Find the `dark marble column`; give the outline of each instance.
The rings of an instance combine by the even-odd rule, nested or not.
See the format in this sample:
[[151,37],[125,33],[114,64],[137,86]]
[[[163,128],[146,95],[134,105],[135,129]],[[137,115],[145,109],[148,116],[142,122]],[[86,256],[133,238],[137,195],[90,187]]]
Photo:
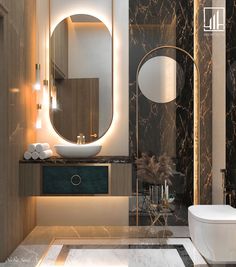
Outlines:
[[[176,206],[175,215],[171,220],[170,224],[181,225],[187,224],[187,207],[192,204],[193,196],[193,67],[193,62],[185,53],[171,49],[164,52],[177,61],[183,70],[184,76],[183,86],[176,99],[168,103],[162,104],[156,103],[149,100],[139,91],[139,121],[137,126],[136,123],[136,72],[139,62],[146,53],[159,46],[168,45],[180,47],[193,56],[193,1],[187,1],[181,0],[177,1],[155,0],[132,0],[130,3],[130,154],[136,156],[136,127],[139,126],[139,152],[147,152],[159,156],[165,153],[172,157],[176,164],[176,169],[183,174],[184,180],[182,184],[185,187],[181,193],[181,200]],[[172,192],[181,191],[173,185]]]
[[227,184],[231,186],[236,190],[236,33],[236,0],[227,0],[226,3],[226,166],[228,175],[227,176]]

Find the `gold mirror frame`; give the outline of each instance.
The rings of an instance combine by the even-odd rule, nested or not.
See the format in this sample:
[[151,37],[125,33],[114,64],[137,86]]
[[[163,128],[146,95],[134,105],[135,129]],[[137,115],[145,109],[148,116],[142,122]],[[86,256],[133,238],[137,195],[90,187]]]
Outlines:
[[139,136],[138,123],[138,117],[139,119],[138,112],[139,108],[138,99],[138,89],[139,91],[138,78],[139,72],[144,62],[150,54],[159,50],[166,49],[174,49],[179,51],[183,53],[189,57],[193,62],[195,67],[194,70],[194,85],[193,83],[194,90],[193,97],[194,107],[193,109],[194,113],[193,128],[194,132],[194,136],[193,141],[194,145],[193,174],[193,193],[194,191],[193,201],[194,205],[199,204],[200,202],[200,72],[196,61],[191,54],[190,54],[185,50],[179,47],[166,45],[167,46],[163,46],[157,47],[146,53],[139,63],[136,73],[136,148],[137,146],[136,152],[138,157],[138,148],[139,150],[138,141]]

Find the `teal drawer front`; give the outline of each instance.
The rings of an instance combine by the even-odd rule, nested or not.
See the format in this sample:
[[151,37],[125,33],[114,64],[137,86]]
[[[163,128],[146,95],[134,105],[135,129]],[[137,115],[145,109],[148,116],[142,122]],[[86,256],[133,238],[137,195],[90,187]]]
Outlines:
[[43,195],[84,195],[109,194],[109,166],[95,166],[89,165],[87,166],[43,166],[42,181],[42,191]]

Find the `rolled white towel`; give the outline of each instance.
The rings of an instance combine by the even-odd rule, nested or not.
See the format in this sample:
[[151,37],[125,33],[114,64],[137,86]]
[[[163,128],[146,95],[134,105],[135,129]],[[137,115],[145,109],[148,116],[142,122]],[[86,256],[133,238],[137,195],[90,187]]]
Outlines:
[[35,152],[32,153],[32,157],[35,161],[36,160],[39,158],[39,153],[35,151]]
[[40,153],[41,152],[47,150],[51,149],[50,148],[50,145],[47,143],[39,143],[41,144],[37,144],[36,147],[36,152]]
[[32,158],[32,153],[28,151],[27,150],[24,154],[24,159],[28,160]]
[[28,151],[32,153],[35,151],[36,151],[36,146],[40,143],[31,143],[33,144],[29,144],[28,147]]
[[39,158],[42,160],[49,158],[50,158],[53,154],[52,150],[46,150],[39,153]]

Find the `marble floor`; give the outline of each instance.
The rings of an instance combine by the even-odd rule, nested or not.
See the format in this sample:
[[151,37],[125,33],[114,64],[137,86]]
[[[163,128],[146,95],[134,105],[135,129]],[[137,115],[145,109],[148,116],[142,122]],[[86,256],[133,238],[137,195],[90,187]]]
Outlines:
[[[204,260],[197,251],[189,238],[188,227],[184,227],[176,226],[167,228],[172,233],[171,237],[167,239],[160,235],[165,229],[156,226],[150,227],[105,227],[78,227],[74,226],[68,227],[51,227],[37,226],[9,257],[5,263],[0,264],[0,267],[42,267],[57,266],[55,264],[66,251],[66,255],[61,266],[106,267],[110,266],[117,267],[123,267],[127,266],[131,267],[156,266],[202,266],[207,266]],[[114,265],[108,265],[102,261],[100,265],[96,264],[102,259],[101,255],[105,255],[109,259],[113,260]],[[79,263],[74,261],[78,255],[83,258],[82,265],[78,265]],[[92,265],[91,262],[86,262],[87,257],[95,259],[96,265]],[[81,245],[87,248],[88,244],[94,246],[88,250],[81,249]],[[54,255],[51,262],[45,262],[50,255]],[[147,258],[153,261],[154,262],[148,262]],[[163,265],[157,265],[159,261]],[[103,245],[101,254],[101,246]],[[114,261],[114,253],[116,256]],[[151,253],[152,257],[148,257]],[[145,258],[145,261],[140,259]]]
[[70,267],[129,267],[149,267],[153,266],[158,267],[167,267],[172,266],[174,267],[207,266],[207,264],[195,248],[189,238],[170,238],[166,239],[158,238],[126,238],[122,239],[118,238],[100,239],[79,239],[58,239],[53,242],[42,261],[38,266],[43,267],[63,266]]

